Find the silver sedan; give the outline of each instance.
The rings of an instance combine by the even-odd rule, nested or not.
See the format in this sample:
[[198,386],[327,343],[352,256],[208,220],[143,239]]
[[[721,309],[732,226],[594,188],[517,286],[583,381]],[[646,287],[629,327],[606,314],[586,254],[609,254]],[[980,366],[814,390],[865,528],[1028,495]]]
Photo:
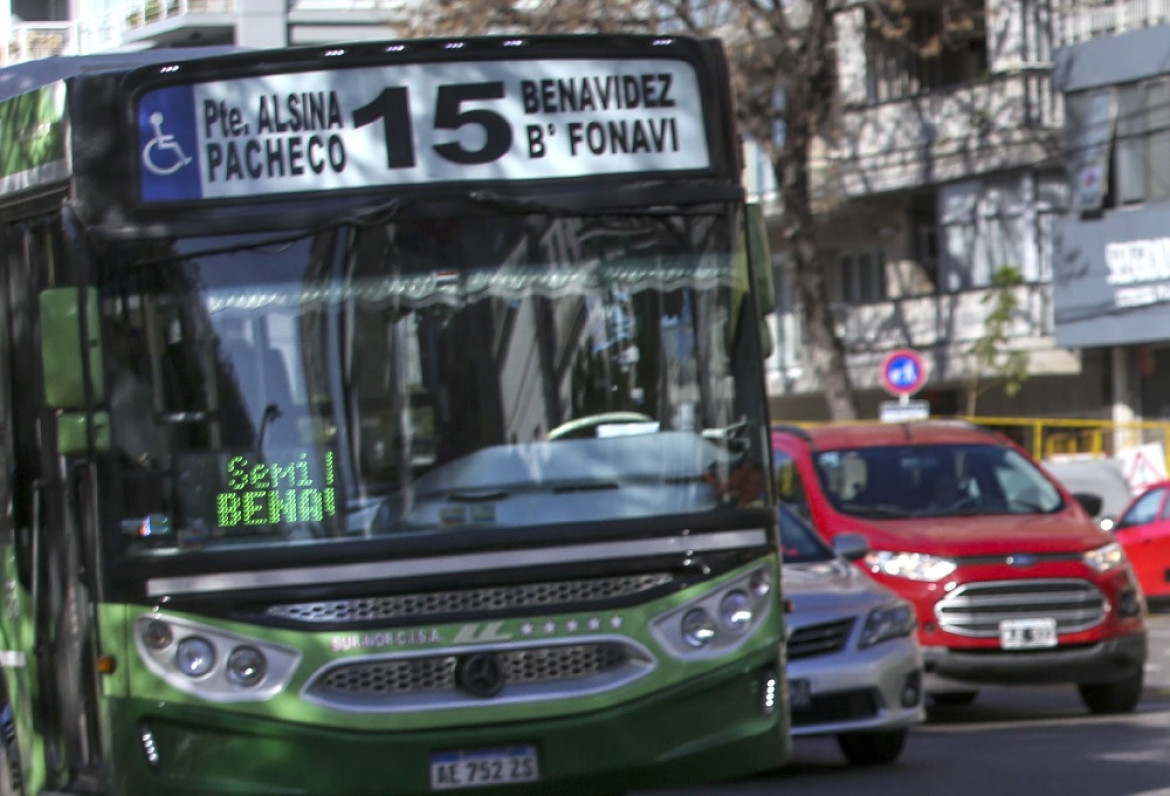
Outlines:
[[836,549],[830,549],[804,520],[782,505],[779,511],[781,542],[784,556],[783,587],[788,608],[787,621],[788,684],[793,736],[834,734],[845,758],[855,766],[892,763],[901,753],[910,727],[924,720],[921,653],[915,637],[914,608],[850,563],[866,553],[866,539],[858,535],[842,534],[834,542]]

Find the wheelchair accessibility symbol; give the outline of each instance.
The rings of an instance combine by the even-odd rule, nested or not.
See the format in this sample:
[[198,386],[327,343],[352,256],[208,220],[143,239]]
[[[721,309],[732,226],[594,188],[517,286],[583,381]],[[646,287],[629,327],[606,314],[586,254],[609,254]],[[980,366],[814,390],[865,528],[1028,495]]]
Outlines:
[[142,152],[143,165],[152,173],[159,176],[167,176],[175,173],[194,160],[185,153],[174,135],[163,133],[164,114],[156,111],[149,116],[150,124],[154,131],[154,137],[149,140]]

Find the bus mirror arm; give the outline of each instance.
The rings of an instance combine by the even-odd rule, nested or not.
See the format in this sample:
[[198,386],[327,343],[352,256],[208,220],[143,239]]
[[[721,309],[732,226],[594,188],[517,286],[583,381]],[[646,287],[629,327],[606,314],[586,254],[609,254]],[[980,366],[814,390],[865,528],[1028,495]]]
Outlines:
[[42,587],[41,580],[42,530],[43,502],[45,483],[42,479],[36,479],[32,486],[32,508],[30,550],[30,579],[29,590],[31,597],[31,614],[33,618],[33,650],[39,656],[48,652],[46,638],[45,623],[41,621]]
[[268,430],[272,422],[284,416],[278,405],[274,403],[270,403],[265,407],[260,426],[258,437],[258,449],[263,450]]

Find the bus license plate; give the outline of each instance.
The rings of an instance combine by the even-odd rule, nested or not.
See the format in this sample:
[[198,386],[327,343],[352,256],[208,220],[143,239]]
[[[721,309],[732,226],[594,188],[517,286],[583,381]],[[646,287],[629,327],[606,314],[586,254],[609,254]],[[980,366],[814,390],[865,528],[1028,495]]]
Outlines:
[[1058,641],[1055,618],[1039,618],[1034,619],[1006,620],[1002,621],[999,628],[1002,649],[1020,649],[1054,647]]
[[484,787],[522,782],[534,782],[539,780],[539,769],[537,753],[534,746],[524,745],[514,747],[471,750],[456,750],[432,754],[430,761],[430,786],[432,791],[462,788]]

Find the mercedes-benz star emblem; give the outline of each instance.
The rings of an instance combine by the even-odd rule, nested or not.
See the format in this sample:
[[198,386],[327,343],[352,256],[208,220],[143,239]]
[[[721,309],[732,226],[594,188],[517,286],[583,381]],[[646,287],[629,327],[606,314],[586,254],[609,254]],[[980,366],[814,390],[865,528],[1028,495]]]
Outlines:
[[457,663],[455,675],[457,685],[468,694],[482,698],[492,697],[499,693],[505,683],[505,674],[503,666],[498,656],[491,652],[481,652],[461,657]]

